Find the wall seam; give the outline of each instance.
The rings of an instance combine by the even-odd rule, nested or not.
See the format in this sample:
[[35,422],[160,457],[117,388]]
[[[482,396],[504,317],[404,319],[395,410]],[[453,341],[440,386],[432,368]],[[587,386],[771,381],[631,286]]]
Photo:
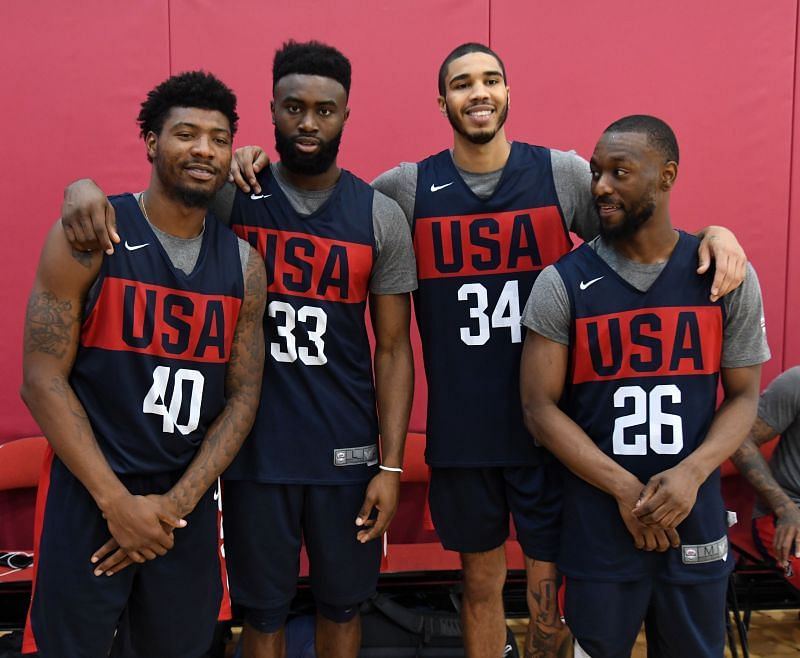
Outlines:
[[[789,343],[789,313],[788,315],[790,289],[791,249],[793,232],[792,223],[794,207],[798,202],[797,196],[793,190],[794,171],[796,163],[794,161],[796,154],[800,149],[796,148],[796,138],[795,127],[797,123],[797,116],[800,111],[798,104],[798,76],[800,72],[798,68],[798,56],[800,52],[800,0],[798,0],[795,7],[795,37],[793,57],[792,104],[790,131],[789,190],[787,227],[786,240],[786,259],[784,297],[784,320],[782,350],[781,371],[785,370],[787,366],[786,360]],[[800,216],[800,210],[796,213]]]
[[172,62],[172,50],[173,48],[171,32],[172,10],[172,0],[167,0],[167,7],[168,17],[167,21],[168,53],[168,67],[170,76],[174,75],[173,67]]

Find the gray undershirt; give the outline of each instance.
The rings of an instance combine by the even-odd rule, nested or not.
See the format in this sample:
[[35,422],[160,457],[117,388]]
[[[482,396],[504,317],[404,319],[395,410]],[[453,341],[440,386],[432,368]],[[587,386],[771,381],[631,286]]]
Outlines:
[[[199,235],[192,238],[181,238],[165,232],[155,226],[145,216],[146,220],[167,254],[173,266],[187,275],[191,274],[195,267],[200,253],[205,232],[205,222]],[[250,249],[250,245],[245,241],[238,239],[240,261],[243,275],[245,275]],[[142,192],[134,194],[138,202]]]
[[[758,417],[781,436],[769,462],[770,468],[776,481],[794,503],[800,506],[800,366],[795,366],[778,376],[768,387],[761,396],[759,403]],[[763,502],[758,500],[754,516],[762,516],[771,512]]]
[[[597,236],[599,221],[595,211],[590,189],[591,178],[588,163],[573,151],[561,151],[550,148],[551,163],[557,196],[567,227],[585,241]],[[410,225],[413,221],[417,181],[417,164],[404,162],[377,177],[372,183],[373,187],[396,201],[400,205]],[[468,172],[456,166],[459,173],[473,193],[481,199],[488,199],[494,192],[502,176],[503,169],[491,172],[481,173]]]
[[[759,282],[755,271],[748,262],[746,277],[741,286],[722,298],[726,314],[723,336],[723,348],[721,366],[725,368],[743,367],[762,363],[770,358],[763,322],[763,307]],[[523,312],[521,324],[555,342],[568,346],[571,321],[571,309],[568,294],[562,278],[555,267],[551,265],[542,270],[537,278]],[[638,263],[624,257],[605,241],[598,237],[588,245],[623,279],[636,289],[645,293],[657,278],[668,262],[650,264]]]
[[[369,283],[370,292],[374,294],[398,294],[410,292],[417,288],[416,266],[410,232],[403,213],[397,203],[376,190],[373,200],[372,217],[376,248],[376,256]],[[322,190],[307,190],[292,186],[283,175],[280,163],[271,163],[270,168],[272,175],[296,212],[303,217],[314,213],[330,198],[335,186]],[[225,223],[229,225],[235,197],[235,186],[229,182],[217,195],[210,209]]]

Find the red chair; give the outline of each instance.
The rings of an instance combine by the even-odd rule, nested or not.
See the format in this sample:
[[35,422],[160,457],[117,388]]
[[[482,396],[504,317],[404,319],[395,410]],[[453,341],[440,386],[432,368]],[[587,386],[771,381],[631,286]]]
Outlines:
[[0,529],[0,549],[30,549],[33,545],[33,530],[35,497],[42,464],[48,444],[44,437],[37,436],[19,439],[0,444]]

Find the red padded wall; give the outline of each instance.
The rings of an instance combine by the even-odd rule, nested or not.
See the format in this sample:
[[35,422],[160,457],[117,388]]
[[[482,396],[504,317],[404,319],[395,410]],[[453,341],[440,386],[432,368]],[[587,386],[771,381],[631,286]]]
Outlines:
[[776,251],[784,246],[787,255],[786,284],[787,291],[785,297],[786,319],[784,338],[784,368],[800,364],[800,4],[796,18],[794,89],[792,151],[790,210],[790,222],[788,236],[785,245],[779,241],[775,243]]
[[[509,137],[590,154],[598,133],[612,120],[633,111],[662,115],[676,129],[684,153],[673,209],[675,224],[691,229],[715,222],[734,228],[758,270],[764,290],[773,360],[765,369],[765,382],[784,368],[800,362],[800,263],[790,255],[800,252],[800,74],[797,70],[798,0],[773,0],[768,3],[677,0],[665,10],[648,3],[610,2],[532,3],[519,0],[408,0],[401,3],[301,0],[289,4],[254,0],[141,0],[135,3],[88,0],[78,3],[32,0],[25,3],[3,3],[0,80],[3,90],[2,119],[8,148],[0,166],[4,204],[0,291],[5,305],[0,346],[0,441],[37,431],[19,399],[23,311],[43,237],[57,215],[65,183],[90,174],[109,192],[140,189],[146,184],[148,168],[134,122],[143,93],[171,73],[201,67],[214,71],[238,92],[242,121],[237,143],[273,144],[268,114],[272,54],[285,38],[319,38],[340,47],[353,61],[352,112],[343,143],[341,163],[368,179],[402,160],[415,160],[450,145],[450,128],[436,109],[436,73],[441,59],[454,46],[466,40],[488,41],[506,59],[512,92]],[[422,429],[424,387],[419,377],[413,427]]]
[[43,239],[59,214],[64,185],[78,177],[90,175],[112,192],[132,186],[142,188],[149,170],[134,121],[144,93],[169,74],[169,30],[167,4],[162,0],[143,0],[133,3],[86,0],[74,4],[43,0],[20,3],[4,2],[1,11],[4,38],[0,39],[0,87],[4,96],[0,111],[6,148],[0,164],[4,210],[2,219],[3,237],[0,243],[0,295],[5,309],[0,320],[3,340],[0,344],[0,440],[39,432],[18,397],[21,380],[21,348],[24,311]]

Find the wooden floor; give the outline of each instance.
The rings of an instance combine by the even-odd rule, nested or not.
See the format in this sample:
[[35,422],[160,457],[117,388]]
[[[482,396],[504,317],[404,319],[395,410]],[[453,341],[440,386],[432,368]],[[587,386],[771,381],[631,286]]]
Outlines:
[[[794,658],[800,657],[800,620],[797,610],[753,612],[749,632],[750,658],[786,658],[790,656]],[[524,657],[523,646],[524,636],[527,620],[509,620],[509,624],[514,632],[520,649],[520,655]],[[646,658],[646,643],[641,632],[631,658]],[[725,657],[731,657],[730,650],[726,648]],[[572,654],[567,653],[564,658]]]

